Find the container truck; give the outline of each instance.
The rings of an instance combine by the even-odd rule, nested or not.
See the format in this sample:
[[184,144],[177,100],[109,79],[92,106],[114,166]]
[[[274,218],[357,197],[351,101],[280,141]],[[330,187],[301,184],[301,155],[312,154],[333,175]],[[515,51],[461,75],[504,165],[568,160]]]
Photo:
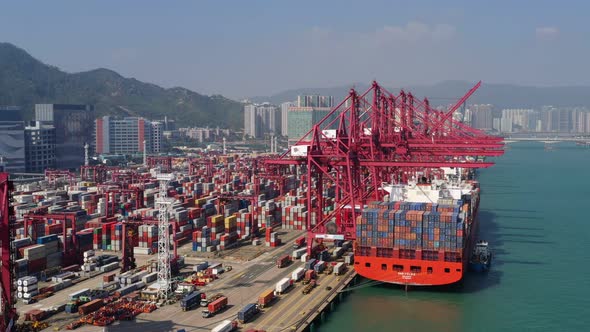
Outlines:
[[310,260],[305,263],[305,269],[308,270],[312,270],[317,262],[317,260],[313,258],[310,259]]
[[326,267],[326,263],[324,261],[320,261],[316,263],[313,268],[317,274],[319,274],[323,272]]
[[274,289],[268,289],[261,294],[258,299],[258,304],[259,308],[263,308],[267,306],[271,303],[274,298]]
[[291,287],[293,283],[293,280],[290,278],[284,278],[277,282],[277,283],[275,287],[275,293],[277,294],[281,294],[283,293]]
[[334,266],[334,270],[333,270],[335,275],[340,275],[345,273],[346,271],[346,266],[343,262],[339,262]]
[[302,249],[297,249],[292,252],[292,255],[293,259],[299,259],[305,254],[306,254],[307,249],[305,248],[300,248]]
[[204,318],[208,318],[213,316],[222,310],[227,306],[228,302],[228,301],[227,297],[223,296],[208,304],[207,309],[202,311],[202,315]]
[[277,268],[282,268],[287,266],[291,262],[291,258],[289,255],[285,255],[277,260],[276,264]]
[[191,293],[183,297],[180,303],[180,304],[182,311],[187,311],[192,310],[192,309],[200,304],[201,296],[201,292],[196,291]]
[[255,303],[251,303],[249,304],[248,304],[242,309],[238,312],[238,321],[242,324],[246,323],[252,319],[259,311],[258,307]]
[[230,332],[237,328],[237,322],[229,320],[225,320],[219,324],[212,329],[211,332]]
[[295,282],[299,281],[304,275],[305,274],[305,270],[303,267],[299,267],[301,268],[298,268],[294,271],[292,273],[291,279]]
[[307,284],[310,283],[311,280],[315,279],[315,271],[313,270],[307,270],[305,273],[305,278],[304,276],[303,284]]
[[294,249],[298,249],[302,247],[306,242],[305,236],[301,236],[303,237],[297,238],[294,242],[293,247]]

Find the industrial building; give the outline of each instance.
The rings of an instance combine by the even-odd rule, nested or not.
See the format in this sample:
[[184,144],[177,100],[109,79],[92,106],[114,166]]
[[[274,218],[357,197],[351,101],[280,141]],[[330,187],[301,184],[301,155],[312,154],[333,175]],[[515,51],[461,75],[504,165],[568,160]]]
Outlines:
[[84,163],[84,158],[85,154],[84,145],[89,143],[91,146],[94,141],[93,137],[94,129],[95,110],[93,105],[63,104],[35,104],[35,121],[51,122],[55,128],[56,136],[56,167],[62,169],[74,169]]
[[21,172],[25,171],[25,131],[24,122],[20,121],[0,121],[0,156],[5,166],[5,171],[10,172]]

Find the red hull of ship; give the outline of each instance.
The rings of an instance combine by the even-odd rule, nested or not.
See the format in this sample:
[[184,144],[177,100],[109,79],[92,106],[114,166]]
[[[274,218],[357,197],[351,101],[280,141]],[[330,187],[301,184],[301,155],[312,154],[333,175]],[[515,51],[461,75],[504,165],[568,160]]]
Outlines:
[[439,286],[453,284],[461,281],[466,271],[470,254],[472,251],[475,237],[478,231],[478,221],[477,214],[479,202],[478,201],[476,207],[473,217],[473,221],[471,230],[461,256],[461,261],[457,262],[452,262],[444,261],[444,251],[439,252],[439,260],[426,260],[420,259],[421,251],[416,249],[416,259],[399,258],[399,250],[394,249],[393,258],[389,257],[378,257],[374,252],[369,256],[360,256],[355,254],[354,268],[357,273],[365,278],[394,284],[416,286]]

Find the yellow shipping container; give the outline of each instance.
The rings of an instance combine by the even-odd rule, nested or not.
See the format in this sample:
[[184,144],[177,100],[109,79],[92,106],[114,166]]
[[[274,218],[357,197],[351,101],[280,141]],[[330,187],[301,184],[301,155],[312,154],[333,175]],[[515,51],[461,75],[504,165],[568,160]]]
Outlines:
[[225,228],[227,229],[233,227],[235,227],[237,223],[237,219],[235,215],[231,215],[233,216],[226,217],[225,220]]

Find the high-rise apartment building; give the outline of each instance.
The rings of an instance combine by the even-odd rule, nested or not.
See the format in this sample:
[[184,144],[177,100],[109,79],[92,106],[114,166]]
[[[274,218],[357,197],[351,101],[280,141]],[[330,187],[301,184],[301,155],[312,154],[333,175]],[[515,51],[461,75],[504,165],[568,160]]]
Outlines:
[[94,129],[95,110],[93,105],[57,104],[37,104],[35,107],[35,121],[52,122],[56,133],[56,167],[60,169],[71,169],[80,167],[84,162],[85,151],[84,146],[87,142],[90,146],[94,141],[93,135]]
[[281,111],[274,105],[267,103],[261,104],[246,104],[244,107],[244,134],[254,138],[262,138],[267,133],[280,134],[282,130],[281,127],[282,122],[281,119]]
[[96,152],[100,154],[133,154],[143,152],[144,140],[146,141],[147,153],[159,153],[161,148],[162,126],[162,122],[152,122],[145,119],[137,117],[115,118],[107,116],[95,120]]
[[281,104],[281,135],[286,137],[287,135],[288,137],[288,115],[290,107],[294,106],[294,103],[290,102],[285,102]]
[[52,169],[56,167],[56,134],[54,126],[48,123],[39,121],[30,121],[25,128],[25,155],[26,171],[30,173],[42,173],[47,169]]
[[489,104],[477,104],[471,105],[469,107],[471,122],[472,126],[479,129],[489,130],[493,129],[493,105]]
[[[315,125],[328,115],[334,105],[333,103],[334,99],[332,96],[322,96],[312,95],[310,96],[298,96],[296,105],[289,107],[288,118],[288,128],[289,144],[295,143],[305,136],[311,129]],[[306,140],[312,137],[306,136]],[[332,129],[330,128],[321,128],[324,129]]]

